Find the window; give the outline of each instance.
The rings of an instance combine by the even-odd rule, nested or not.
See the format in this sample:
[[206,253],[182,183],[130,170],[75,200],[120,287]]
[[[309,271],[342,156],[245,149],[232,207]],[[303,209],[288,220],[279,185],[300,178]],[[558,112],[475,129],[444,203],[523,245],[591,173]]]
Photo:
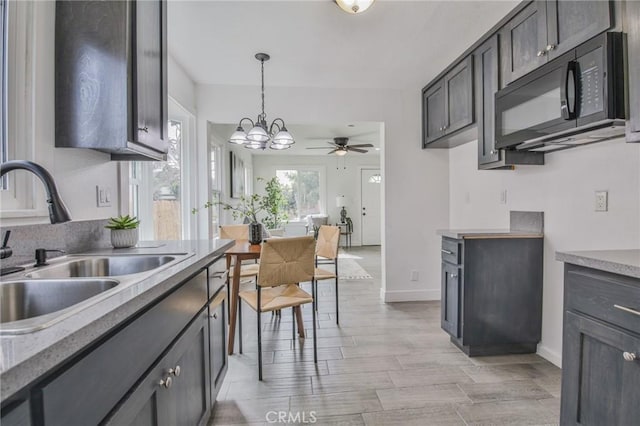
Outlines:
[[[7,39],[6,34],[6,21],[7,17],[6,6],[6,0],[0,0],[0,162],[4,162],[8,160],[8,152],[6,127],[7,119],[6,113],[7,109],[7,103],[6,88],[7,84],[6,79],[7,52],[6,43]],[[7,183],[7,176],[4,176],[0,184],[0,189],[5,190],[8,188]]]
[[220,199],[221,193],[221,172],[222,150],[220,146],[212,142],[211,141],[209,150],[210,158],[210,197],[209,201],[213,204],[209,207],[210,237],[213,238],[217,236],[220,223],[220,206],[216,204]]
[[276,169],[276,176],[283,187],[285,195],[288,201],[287,213],[290,218],[304,219],[307,215],[323,213],[324,188],[322,170],[317,168],[290,168],[286,169]]
[[169,148],[166,161],[157,161],[131,162],[129,168],[129,209],[130,213],[142,219],[140,226],[141,239],[156,240],[178,240],[190,238],[193,222],[190,200],[189,164],[190,150],[195,149],[195,143],[190,143],[189,135],[194,134],[193,128],[195,123],[194,117],[183,109],[170,98],[169,109],[168,136]]

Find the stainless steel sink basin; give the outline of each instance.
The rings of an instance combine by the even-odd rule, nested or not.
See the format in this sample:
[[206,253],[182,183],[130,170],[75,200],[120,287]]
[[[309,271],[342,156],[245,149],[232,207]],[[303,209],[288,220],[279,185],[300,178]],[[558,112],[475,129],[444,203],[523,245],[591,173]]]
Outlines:
[[31,278],[105,277],[111,277],[127,275],[153,270],[174,261],[177,257],[166,255],[133,255],[127,256],[89,257],[76,260],[72,260],[53,266],[28,273],[26,276]]
[[30,280],[24,280],[4,282],[0,283],[0,323],[7,323],[41,316],[65,309],[115,287],[119,284],[119,281],[107,279],[74,279]]

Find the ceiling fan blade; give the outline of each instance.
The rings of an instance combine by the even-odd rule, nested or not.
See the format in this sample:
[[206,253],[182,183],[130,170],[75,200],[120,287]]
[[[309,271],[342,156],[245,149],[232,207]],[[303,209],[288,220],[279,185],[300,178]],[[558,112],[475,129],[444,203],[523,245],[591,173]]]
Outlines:
[[334,149],[326,154],[329,154],[327,155],[331,154],[336,153],[334,152],[338,151],[338,149]]
[[372,148],[375,146],[371,144],[354,144],[352,145],[348,145],[349,147],[354,148]]
[[348,152],[349,151],[352,151],[360,153],[366,153],[369,151],[362,149],[350,147],[347,147]]

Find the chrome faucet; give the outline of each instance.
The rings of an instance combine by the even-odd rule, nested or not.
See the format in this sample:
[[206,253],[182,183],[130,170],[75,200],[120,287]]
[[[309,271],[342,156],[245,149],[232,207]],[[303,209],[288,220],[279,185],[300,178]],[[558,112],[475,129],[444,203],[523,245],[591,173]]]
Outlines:
[[21,169],[29,171],[37,176],[43,182],[46,191],[50,220],[52,224],[68,222],[72,219],[67,209],[59,195],[53,178],[49,172],[41,166],[31,161],[13,160],[0,164],[0,177],[13,170]]

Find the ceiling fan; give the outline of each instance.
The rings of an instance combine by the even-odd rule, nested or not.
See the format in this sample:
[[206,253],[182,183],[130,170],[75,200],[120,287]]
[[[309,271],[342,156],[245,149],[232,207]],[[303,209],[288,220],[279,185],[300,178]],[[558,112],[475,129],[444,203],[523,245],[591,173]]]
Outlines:
[[366,153],[369,151],[361,148],[372,148],[375,146],[371,144],[358,144],[348,145],[349,137],[335,137],[332,142],[326,141],[331,146],[323,147],[308,147],[305,149],[330,149],[332,150],[326,154],[332,154],[334,153],[339,156],[343,156],[352,151],[359,153]]

